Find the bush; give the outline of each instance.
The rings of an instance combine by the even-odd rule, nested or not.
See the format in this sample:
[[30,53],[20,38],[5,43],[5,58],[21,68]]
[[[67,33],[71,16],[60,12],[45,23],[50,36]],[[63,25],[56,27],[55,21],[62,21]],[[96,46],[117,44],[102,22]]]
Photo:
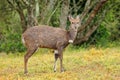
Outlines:
[[0,52],[4,52],[2,51],[9,53],[10,52],[14,53],[15,52],[21,52],[25,51],[25,47],[23,45],[21,41],[21,37],[20,33],[16,33],[12,34],[13,33],[6,33],[8,34],[4,34],[4,39],[3,37],[0,41],[1,46],[0,47]]

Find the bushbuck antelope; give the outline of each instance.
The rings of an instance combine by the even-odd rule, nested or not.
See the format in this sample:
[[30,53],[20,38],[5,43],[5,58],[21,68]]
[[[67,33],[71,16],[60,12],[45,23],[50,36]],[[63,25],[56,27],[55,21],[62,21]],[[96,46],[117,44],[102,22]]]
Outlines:
[[28,72],[27,68],[27,64],[28,60],[39,47],[42,48],[46,48],[53,49],[54,51],[55,60],[54,67],[54,72],[56,72],[56,62],[59,57],[60,61],[60,71],[62,72],[64,71],[63,66],[62,59],[63,61],[63,51],[66,46],[70,43],[73,43],[75,38],[76,38],[77,30],[80,25],[80,20],[78,15],[76,18],[74,18],[71,16],[68,17],[68,18],[70,22],[71,23],[69,27],[69,31],[59,28],[55,28],[50,26],[45,25],[35,26],[27,29],[22,35],[22,41],[26,48],[27,48],[27,52],[24,57],[24,73],[27,73]]

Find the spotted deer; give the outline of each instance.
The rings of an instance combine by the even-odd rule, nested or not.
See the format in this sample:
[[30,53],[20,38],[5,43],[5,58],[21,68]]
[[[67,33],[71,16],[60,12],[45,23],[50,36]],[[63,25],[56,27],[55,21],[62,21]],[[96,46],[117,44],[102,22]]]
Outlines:
[[78,15],[76,18],[74,18],[71,16],[68,17],[68,18],[70,22],[69,30],[68,31],[60,28],[57,28],[45,25],[36,26],[28,28],[22,35],[22,41],[26,48],[27,48],[27,52],[24,56],[24,73],[27,73],[28,72],[27,68],[27,64],[28,60],[34,53],[38,48],[46,48],[53,49],[54,51],[55,62],[54,63],[54,72],[56,72],[56,62],[59,57],[60,61],[60,71],[62,72],[64,71],[63,64],[63,50],[67,47],[69,43],[73,43],[75,38],[76,38],[77,31],[79,26],[80,26],[80,20]]

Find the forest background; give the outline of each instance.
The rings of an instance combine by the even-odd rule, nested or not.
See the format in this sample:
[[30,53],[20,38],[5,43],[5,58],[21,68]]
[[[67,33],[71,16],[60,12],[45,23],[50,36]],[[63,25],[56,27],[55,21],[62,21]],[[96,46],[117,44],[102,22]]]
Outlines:
[[73,15],[74,18],[77,15],[79,15],[81,20],[81,25],[79,31],[78,29],[78,34],[76,39],[73,45],[75,47],[83,47],[85,48],[90,46],[101,47],[107,47],[120,45],[120,0],[0,0],[0,16],[1,14],[0,21],[0,52],[7,52],[5,53],[13,52],[11,53],[19,52],[23,52],[26,50],[21,41],[21,35],[26,29],[35,25],[38,25],[43,24],[52,26],[57,27],[63,28],[68,30],[69,29],[69,25],[68,18],[67,20],[68,15]]

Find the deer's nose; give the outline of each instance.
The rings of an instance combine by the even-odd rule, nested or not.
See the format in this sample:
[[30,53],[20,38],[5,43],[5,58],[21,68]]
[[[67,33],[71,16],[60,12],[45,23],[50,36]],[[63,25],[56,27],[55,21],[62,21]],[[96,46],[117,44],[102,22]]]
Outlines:
[[73,27],[77,30],[78,28],[78,26]]

